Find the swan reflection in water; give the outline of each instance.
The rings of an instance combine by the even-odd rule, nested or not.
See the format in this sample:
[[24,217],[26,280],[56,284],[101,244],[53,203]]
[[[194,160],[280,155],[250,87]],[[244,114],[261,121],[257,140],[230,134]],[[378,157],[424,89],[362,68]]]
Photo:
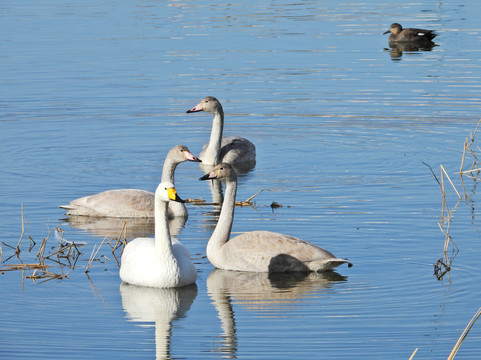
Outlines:
[[261,313],[263,317],[272,317],[283,316],[297,304],[302,304],[303,299],[313,296],[332,286],[335,282],[346,282],[347,278],[333,271],[319,273],[313,272],[271,273],[244,272],[214,269],[207,279],[207,290],[218,313],[222,329],[222,344],[216,346],[216,351],[222,353],[227,358],[237,358],[237,341],[234,305],[239,305],[248,310]]
[[[116,218],[100,217],[78,216],[69,216],[66,218],[60,220],[64,223],[68,223],[71,227],[83,230],[99,237],[118,237],[125,224],[127,233],[126,237],[130,239],[138,237],[153,237],[154,235],[155,223],[154,218]],[[177,237],[185,226],[187,219],[186,217],[174,217],[173,219],[169,219],[169,226],[171,237]]]
[[179,288],[156,288],[131,285],[123,283],[120,286],[120,292],[122,300],[122,305],[129,319],[136,322],[145,323],[154,323],[155,329],[156,359],[171,359],[170,352],[172,322],[180,318],[186,317],[186,313],[190,308],[197,294],[197,287],[195,283],[190,285]]

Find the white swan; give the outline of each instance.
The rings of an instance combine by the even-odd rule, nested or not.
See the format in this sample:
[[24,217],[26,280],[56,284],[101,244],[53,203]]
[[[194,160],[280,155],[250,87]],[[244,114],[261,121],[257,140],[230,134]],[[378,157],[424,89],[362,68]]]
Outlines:
[[233,221],[237,183],[237,177],[235,172],[228,163],[220,163],[212,171],[200,178],[199,180],[218,179],[226,183],[224,200],[217,225],[208,243],[206,252],[209,260],[216,268],[229,270],[263,272],[319,271],[329,270],[344,263],[352,266],[347,260],[337,258],[330,252],[308,242],[288,235],[266,231],[256,231],[244,233],[229,240]]
[[190,255],[187,249],[177,240],[171,240],[168,223],[167,212],[169,201],[182,201],[177,195],[176,191],[172,183],[168,182],[163,182],[159,184],[155,193],[155,238],[137,238],[128,243],[124,249],[121,257],[120,278],[124,282],[134,285],[164,288],[179,287],[194,283],[197,278],[197,271],[190,259]]
[[[73,200],[67,205],[58,206],[67,210],[66,215],[106,217],[127,218],[145,218],[154,217],[154,194],[148,191],[136,189],[118,189],[106,191],[93,195],[83,197]],[[161,182],[168,181],[174,184],[174,176],[175,170],[178,164],[185,161],[189,161],[200,162],[200,160],[192,154],[186,146],[182,145],[175,145],[168,153],[164,162]],[[184,204],[171,202],[169,205],[169,218],[180,216],[187,217],[188,213]]]
[[256,149],[254,144],[247,139],[235,136],[233,137],[222,137],[224,121],[224,114],[222,106],[215,97],[209,96],[203,99],[200,103],[193,108],[187,111],[187,113],[205,111],[214,114],[211,134],[209,143],[205,144],[199,156],[204,165],[216,165],[222,162],[226,162],[231,164],[245,162],[254,161],[256,156]]

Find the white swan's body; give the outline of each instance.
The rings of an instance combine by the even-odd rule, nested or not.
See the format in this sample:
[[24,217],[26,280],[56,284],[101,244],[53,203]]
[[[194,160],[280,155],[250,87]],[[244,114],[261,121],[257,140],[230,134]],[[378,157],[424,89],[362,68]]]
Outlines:
[[205,111],[214,114],[211,134],[209,143],[205,144],[199,155],[199,157],[205,165],[216,165],[222,162],[226,162],[231,164],[238,163],[255,161],[256,155],[256,149],[254,144],[248,140],[237,136],[229,137],[222,137],[224,121],[224,114],[222,106],[218,100],[214,97],[208,96],[201,101],[197,106],[187,111],[187,113]]
[[351,265],[347,260],[337,258],[330,252],[308,242],[288,235],[266,231],[260,231],[246,232],[229,240],[233,221],[237,183],[237,178],[235,172],[229,164],[223,163],[218,165],[209,173],[204,176],[199,180],[218,179],[225,182],[226,186],[223,204],[217,225],[207,245],[207,256],[210,262],[217,268],[229,270],[263,272],[321,271],[329,270],[344,263]]
[[[67,205],[58,206],[67,210],[67,215],[104,217],[127,218],[149,218],[154,217],[154,193],[148,191],[136,189],[118,189],[106,191],[93,195],[83,197],[73,200]],[[174,183],[174,178],[175,170],[178,164],[185,161],[201,161],[192,154],[186,146],[180,145],[176,145],[170,150],[165,159],[162,174],[162,182],[167,181]],[[180,216],[187,217],[188,215],[187,209],[183,203],[171,202],[169,205],[169,218]]]
[[168,182],[163,182],[158,187],[155,194],[155,238],[137,238],[128,243],[124,249],[121,258],[120,277],[123,282],[135,285],[164,288],[175,287],[179,287],[194,283],[197,278],[197,272],[193,264],[190,259],[190,255],[187,249],[177,240],[171,240],[168,224],[167,212],[167,208],[169,200],[181,201],[177,196],[172,183]]

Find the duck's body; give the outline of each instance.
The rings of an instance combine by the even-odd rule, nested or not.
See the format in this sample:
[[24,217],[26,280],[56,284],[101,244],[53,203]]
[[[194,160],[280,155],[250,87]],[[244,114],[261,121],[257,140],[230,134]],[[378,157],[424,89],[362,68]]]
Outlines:
[[214,114],[211,134],[209,142],[204,145],[199,157],[204,165],[216,165],[222,162],[226,162],[231,164],[254,161],[256,157],[256,149],[254,144],[248,140],[244,138],[236,136],[230,137],[223,137],[224,114],[222,106],[218,100],[214,97],[208,96],[201,101],[196,107],[186,111],[189,113],[204,111]]
[[121,258],[120,277],[123,282],[140,286],[157,287],[162,288],[179,287],[194,283],[197,277],[197,272],[193,264],[190,259],[190,255],[187,249],[177,240],[172,240],[170,237],[167,214],[167,205],[170,200],[175,201],[181,201],[176,194],[173,184],[168,182],[163,182],[158,187],[155,194],[155,238],[137,238],[129,242],[124,249]]
[[[126,218],[149,218],[154,217],[154,193],[148,191],[136,189],[118,189],[106,191],[93,195],[83,197],[73,200],[67,205],[58,206],[67,210],[67,215],[80,216],[105,217]],[[201,161],[192,154],[186,146],[178,145],[172,148],[168,153],[164,162],[161,181],[167,181],[174,183],[175,170],[178,164],[185,161]],[[187,209],[183,203],[171,202],[169,205],[169,218],[180,216],[187,217],[188,215]]]
[[225,195],[220,216],[216,227],[207,245],[207,256],[210,262],[217,268],[228,270],[263,272],[325,271],[345,263],[350,264],[347,260],[337,258],[330,252],[308,242],[288,235],[266,231],[258,231],[248,232],[229,239],[233,221],[237,183],[237,178],[235,172],[229,164],[223,163],[216,166],[212,171],[201,178],[201,180],[218,179],[226,183]]
[[416,28],[409,28],[403,29],[401,25],[397,23],[393,23],[390,27],[384,34],[390,33],[388,40],[389,44],[402,43],[412,43],[428,45],[430,44],[435,45],[432,41],[437,35],[433,30],[420,29]]

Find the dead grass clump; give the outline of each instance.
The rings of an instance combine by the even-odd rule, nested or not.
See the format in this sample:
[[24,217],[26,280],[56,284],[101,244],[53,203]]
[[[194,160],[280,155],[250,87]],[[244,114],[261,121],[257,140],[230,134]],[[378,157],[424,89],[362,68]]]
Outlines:
[[[438,225],[444,236],[443,257],[439,258],[434,265],[434,273],[438,280],[441,280],[451,269],[452,262],[459,250],[450,235],[450,226],[452,221],[452,217],[460,201],[470,199],[465,188],[463,176],[469,177],[475,181],[479,180],[479,175],[481,171],[479,159],[475,149],[474,150],[476,133],[481,123],[479,119],[474,131],[469,138],[465,139],[459,172],[463,192],[462,190],[462,197],[442,164],[440,166],[440,180],[438,179],[431,166],[423,162],[430,170],[440,188],[443,200],[442,204],[441,217]],[[445,186],[445,178],[456,194],[458,201],[451,210],[448,206],[447,193]],[[471,160],[470,168],[464,171],[465,164]],[[477,146],[477,151],[481,150]],[[451,248],[451,254],[448,253]]]
[[[85,244],[77,243],[64,239],[64,231],[60,228],[51,229],[47,235],[42,241],[38,247],[36,255],[36,261],[25,263],[21,260],[22,242],[25,234],[23,204],[21,205],[21,221],[22,227],[20,239],[15,247],[4,242],[0,243],[0,273],[4,273],[10,271],[21,271],[25,274],[21,277],[27,279],[47,281],[55,279],[68,279],[68,273],[63,272],[65,268],[75,269],[79,260],[83,254],[79,248]],[[88,272],[93,262],[96,261],[104,263],[109,260],[105,255],[98,255],[100,249],[104,243],[109,244],[116,259],[114,251],[119,248],[123,248],[127,243],[126,238],[127,228],[125,222],[119,236],[108,240],[106,236],[99,246],[95,246],[89,259],[85,272]],[[33,238],[29,236],[29,244],[28,251],[30,254],[37,245]],[[51,234],[55,233],[55,240],[58,245],[52,247],[52,245],[47,246],[47,243],[52,243]],[[5,252],[5,248],[11,248],[13,253],[4,259]],[[16,263],[9,263],[14,256],[19,261]]]

